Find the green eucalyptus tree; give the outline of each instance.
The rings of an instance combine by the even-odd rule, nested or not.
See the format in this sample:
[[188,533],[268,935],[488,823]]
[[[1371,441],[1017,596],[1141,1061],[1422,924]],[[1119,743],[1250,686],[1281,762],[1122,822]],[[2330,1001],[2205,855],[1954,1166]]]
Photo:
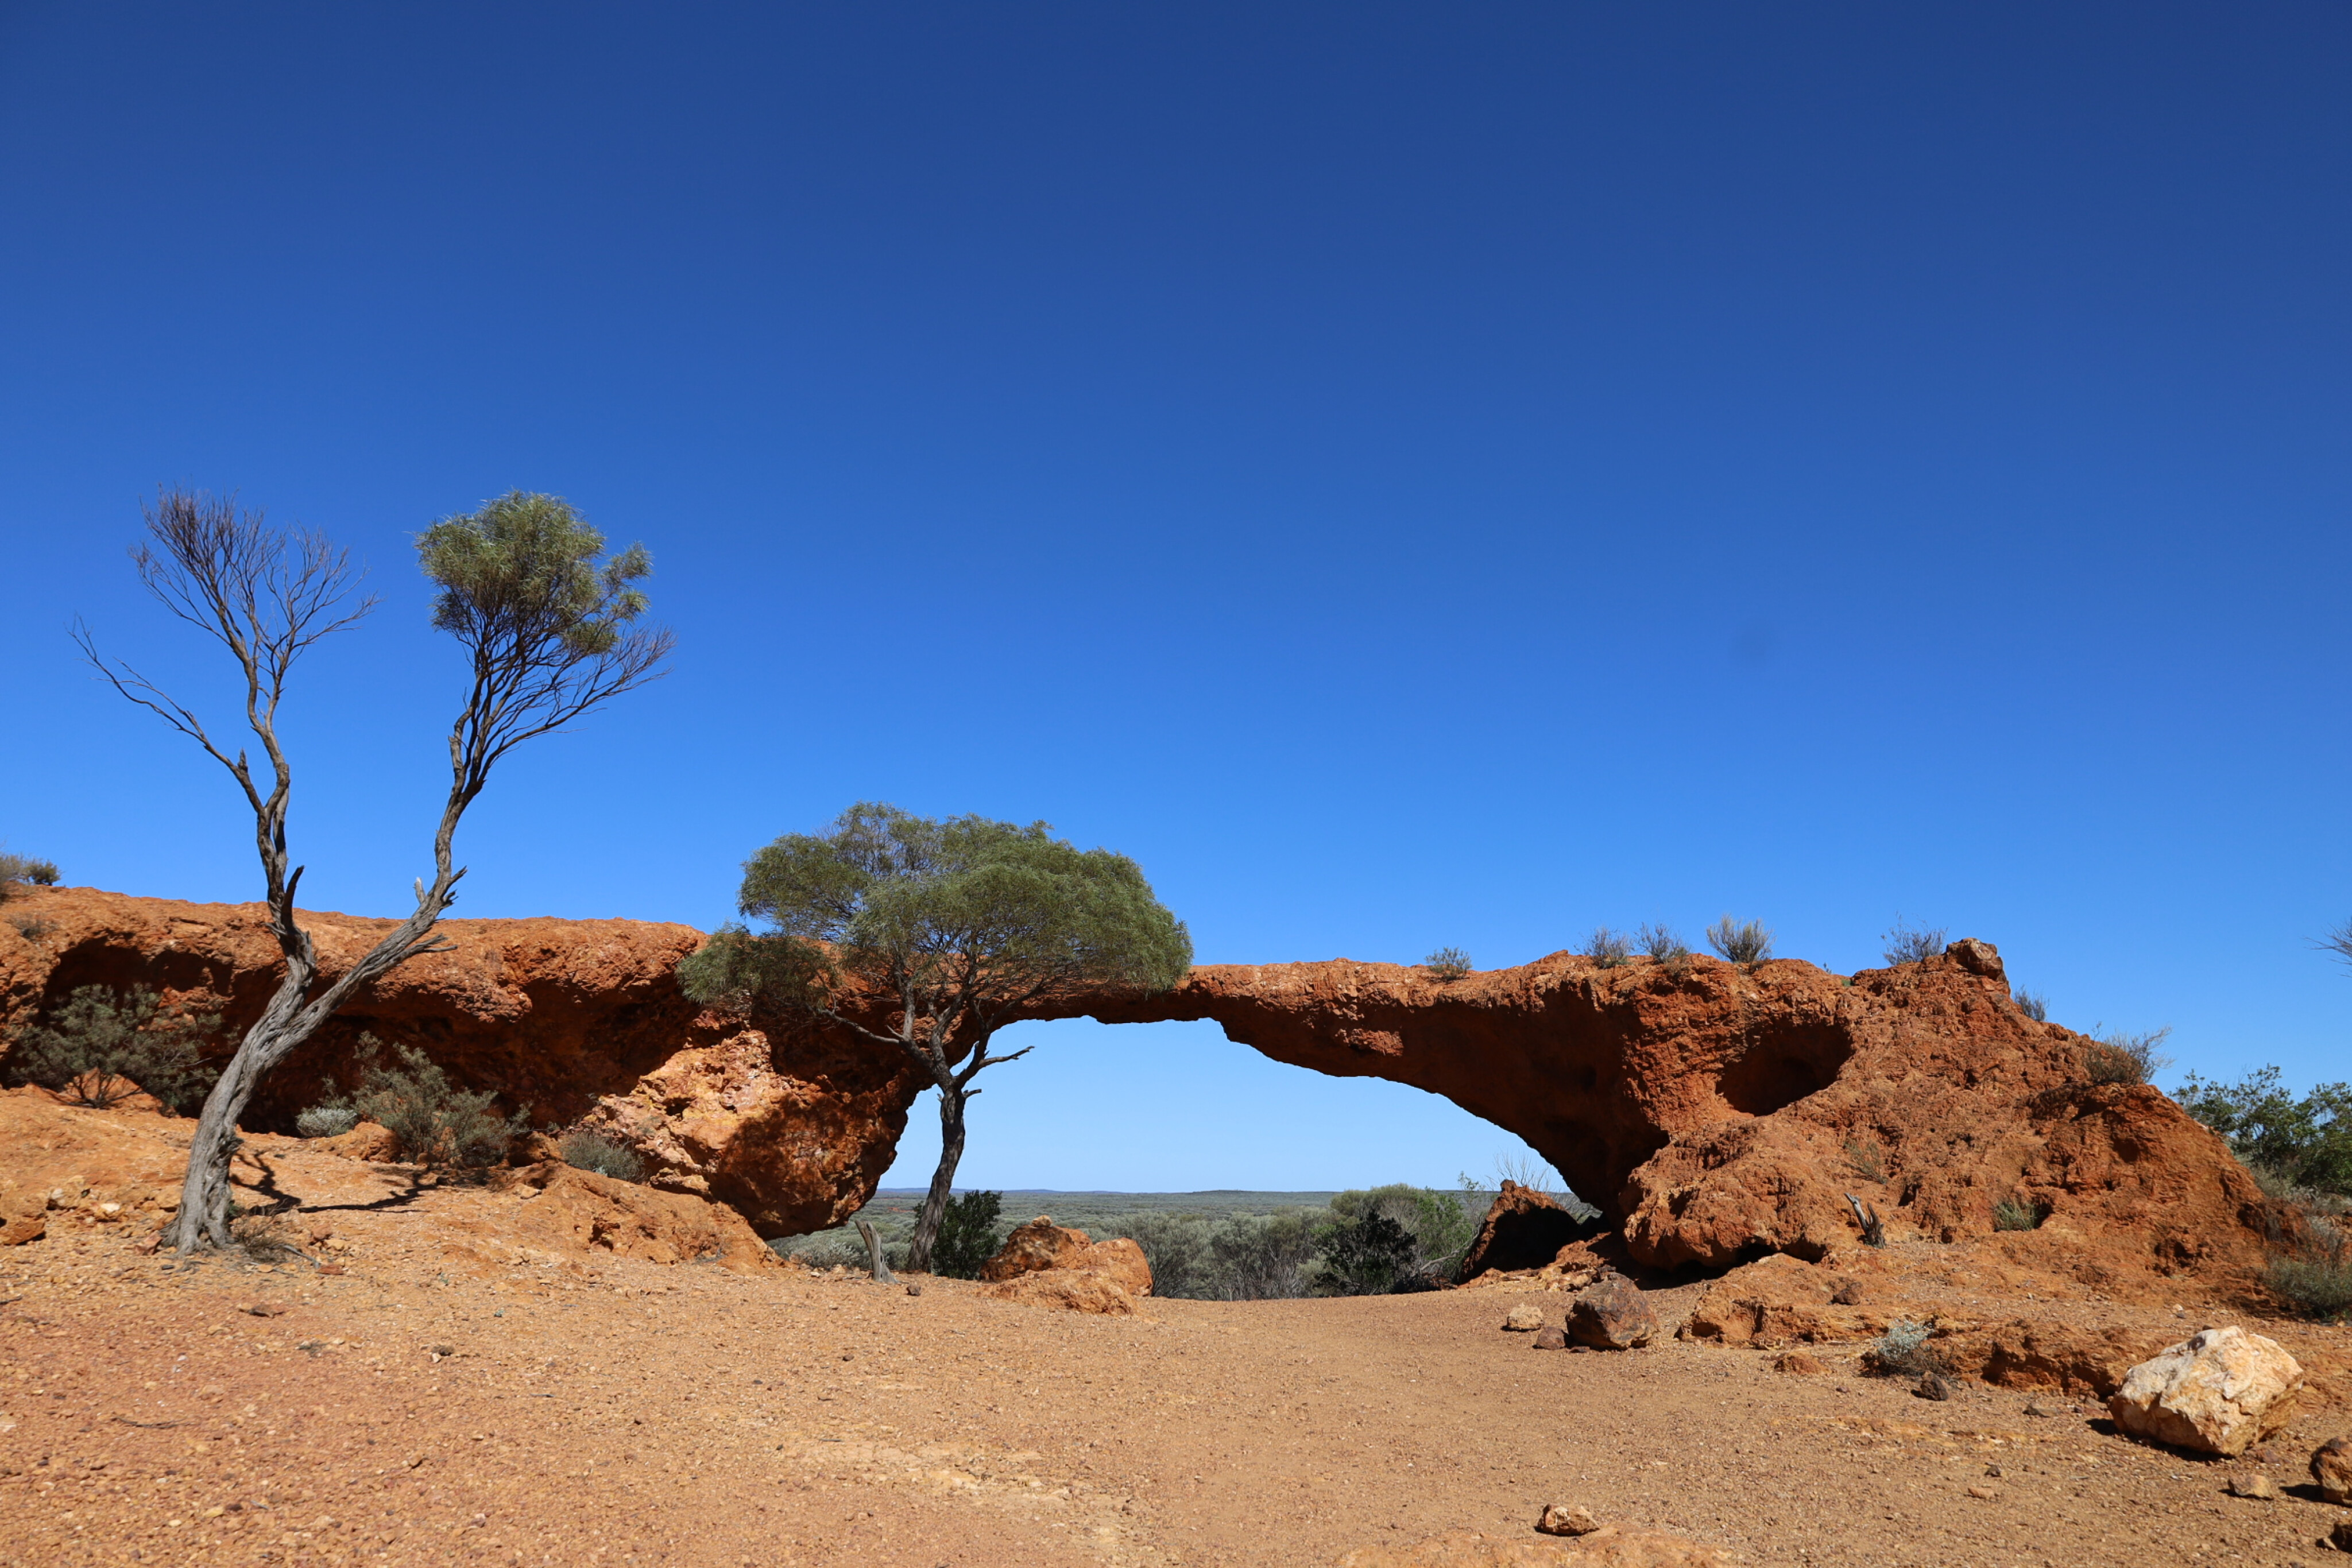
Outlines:
[[1134,861],[1103,849],[1078,851],[1041,822],[1023,826],[971,815],[933,821],[879,803],[854,805],[823,833],[783,835],[747,862],[738,907],[770,928],[761,935],[737,925],[719,931],[680,967],[687,994],[708,1004],[741,1006],[756,999],[799,1009],[906,1055],[938,1090],[943,1145],[906,1266],[926,1271],[966,1140],[968,1104],[982,1070],[1027,1054],[1029,1048],[994,1054],[992,1037],[1034,1002],[1059,990],[1123,986],[1147,991],[1171,988],[1189,970],[1192,946],[1186,927],[1160,903]]
[[640,546],[601,559],[604,539],[559,497],[517,491],[432,526],[417,538],[420,567],[436,586],[432,622],[467,650],[471,679],[448,739],[451,779],[433,845],[434,879],[416,879],[413,912],[342,973],[328,979],[295,905],[303,867],[291,862],[287,825],[293,775],[277,725],[292,668],[310,645],[367,615],[375,600],[354,597],[358,574],[347,553],[314,532],[284,533],[229,500],[173,489],[147,512],[149,540],[132,552],[142,583],[169,610],[222,644],[239,667],[246,725],[263,752],[264,774],[235,741],[216,741],[197,716],[131,666],[101,657],[87,628],[75,632],[86,656],[124,697],[156,713],[231,773],[253,814],[272,931],[285,963],[281,981],[225,1067],[200,1111],[171,1242],[179,1252],[232,1245],[230,1168],[240,1117],[265,1077],[356,992],[411,957],[447,948],[434,934],[466,870],[453,863],[454,831],[499,759],[521,742],[557,729],[656,674],[672,644],[667,631],[635,625],[646,602],[635,583],[652,570]]

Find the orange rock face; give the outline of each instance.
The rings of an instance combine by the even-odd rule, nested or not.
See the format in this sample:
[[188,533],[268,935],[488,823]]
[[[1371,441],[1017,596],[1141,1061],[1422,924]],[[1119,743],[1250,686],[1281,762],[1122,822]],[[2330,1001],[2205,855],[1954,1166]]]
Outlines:
[[[2152,1088],[2087,1084],[2081,1037],[2019,1011],[1990,946],[1966,940],[1926,961],[1842,977],[1793,959],[1742,967],[1709,958],[1603,968],[1575,954],[1443,982],[1423,968],[1354,962],[1199,967],[1171,993],[1062,996],[1034,1009],[1034,1017],[1092,1016],[1108,1022],[1215,1019],[1232,1039],[1313,1071],[1414,1083],[1526,1138],[1622,1231],[1626,1256],[1647,1266],[1726,1268],[1769,1251],[1820,1260],[1856,1239],[1849,1194],[1877,1209],[1893,1241],[1988,1237],[2004,1200],[2129,1270],[2252,1275],[2262,1265],[2265,1200],[2220,1142]],[[449,921],[454,950],[407,965],[364,995],[274,1078],[250,1121],[284,1131],[363,1031],[423,1049],[462,1081],[528,1103],[541,1124],[583,1120],[649,1155],[657,1186],[731,1203],[768,1237],[837,1224],[872,1194],[920,1085],[905,1063],[871,1043],[777,1018],[737,1020],[698,1010],[677,990],[674,967],[700,939],[686,926],[615,921]],[[277,958],[257,905],[194,905],[67,888],[31,891],[20,906],[55,927],[36,941],[0,923],[0,1022],[89,983],[142,983],[245,1027],[268,993]],[[389,926],[385,921],[312,916],[330,974]]]
[[1121,1237],[1094,1242],[1085,1231],[1055,1226],[1048,1217],[1041,1216],[1013,1229],[997,1253],[982,1265],[981,1279],[994,1284],[1047,1270],[1098,1274],[1130,1296],[1149,1295],[1152,1283],[1151,1270],[1138,1242]]
[[1273,1058],[1323,1072],[1412,1082],[1522,1136],[1622,1229],[1628,1253],[1645,1265],[1723,1268],[1769,1250],[1817,1259],[1857,1239],[1848,1193],[1878,1209],[1892,1240],[1990,1236],[1997,1204],[2015,1200],[2058,1234],[2119,1239],[2157,1270],[2259,1270],[2264,1200],[2221,1141],[2153,1088],[2089,1085],[2081,1069],[2084,1037],[2029,1018],[2013,1004],[1998,955],[1988,943],[1964,940],[1926,961],[1842,977],[1793,959],[1744,967],[1696,956],[1677,971],[1646,961],[1607,969],[1570,953],[1444,983],[1420,967],[1351,962],[1199,968],[1172,993],[1062,1007],[1108,1021],[1207,1018]]
[[[509,1107],[527,1104],[536,1125],[584,1122],[638,1147],[651,1161],[656,1186],[730,1203],[765,1236],[793,1235],[840,1222],[866,1200],[889,1160],[917,1089],[905,1066],[867,1046],[783,1019],[737,1020],[704,1012],[677,991],[675,965],[702,939],[690,926],[637,922],[530,920],[446,921],[441,929],[454,949],[407,963],[362,994],[271,1076],[246,1120],[252,1130],[291,1133],[295,1113],[323,1096],[331,1075],[348,1082],[360,1034],[421,1049],[467,1086],[499,1090]],[[278,977],[278,955],[260,905],[197,904],[75,889],[34,889],[10,905],[54,927],[36,940],[0,922],[0,1024],[6,1024],[86,985],[148,985],[171,1003],[224,1016],[219,1058],[258,1015]],[[305,915],[330,977],[370,946],[394,923],[329,914]]]

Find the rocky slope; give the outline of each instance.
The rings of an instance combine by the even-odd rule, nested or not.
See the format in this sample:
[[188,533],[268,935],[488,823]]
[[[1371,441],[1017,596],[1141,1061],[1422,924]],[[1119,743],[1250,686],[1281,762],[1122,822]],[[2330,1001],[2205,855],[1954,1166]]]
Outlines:
[[[295,1113],[325,1094],[327,1078],[348,1068],[362,1034],[422,1050],[467,1085],[494,1088],[541,1125],[585,1122],[625,1136],[660,1166],[659,1186],[730,1203],[765,1236],[793,1235],[839,1222],[866,1200],[888,1163],[916,1091],[901,1064],[789,1019],[709,1016],[677,991],[675,965],[702,939],[690,926],[619,920],[541,919],[445,922],[451,950],[416,959],[374,985],[273,1075],[247,1117],[250,1127],[289,1134]],[[11,900],[0,926],[0,1025],[11,1024],[84,985],[149,986],[170,1005],[222,1015],[221,1054],[258,1015],[278,977],[278,953],[260,904],[200,904],[78,889],[50,889]],[[330,977],[367,949],[394,922],[322,913],[305,915]]]
[[[1036,1016],[1090,1016],[1111,1022],[1208,1019],[1274,1059],[1328,1074],[1387,1078],[1436,1092],[1528,1140],[1616,1225],[1634,1262],[1720,1270],[1769,1251],[1820,1260],[1858,1233],[1848,1194],[1877,1210],[1892,1240],[1990,1236],[2003,1201],[2032,1212],[2053,1242],[2074,1237],[2134,1268],[2245,1276],[2260,1265],[2267,1216],[2262,1196],[2219,1141],[2153,1089],[2087,1083],[2081,1037],[2018,1009],[1993,947],[1966,940],[1923,962],[1843,977],[1791,959],[1743,967],[1707,958],[1602,968],[1574,954],[1444,982],[1422,968],[1350,962],[1202,967],[1169,994],[1060,997]],[[889,1160],[919,1084],[900,1062],[858,1040],[774,1017],[733,1020],[698,1010],[677,992],[673,970],[699,936],[679,925],[542,920],[448,922],[455,950],[415,962],[380,984],[274,1081],[255,1123],[282,1131],[361,1033],[420,1047],[467,1082],[498,1087],[543,1123],[582,1120],[623,1135],[658,1163],[658,1184],[730,1202],[770,1237],[834,1224],[865,1200]],[[276,957],[257,906],[198,905],[73,889],[39,891],[9,908],[50,928],[30,937],[0,922],[0,1011],[14,1019],[84,984],[145,984],[243,1027],[267,995]],[[390,924],[324,914],[312,918],[331,972]]]

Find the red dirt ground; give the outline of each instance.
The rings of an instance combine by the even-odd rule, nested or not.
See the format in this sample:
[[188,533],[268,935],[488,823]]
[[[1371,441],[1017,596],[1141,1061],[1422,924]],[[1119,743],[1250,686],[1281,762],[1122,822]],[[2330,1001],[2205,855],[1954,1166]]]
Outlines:
[[[44,1239],[0,1253],[0,1564],[95,1563],[1234,1564],[1329,1563],[1349,1549],[1467,1530],[1522,1543],[1545,1503],[1583,1504],[1605,1521],[1675,1531],[1748,1563],[1969,1565],[2326,1562],[2315,1544],[2342,1511],[2294,1496],[2265,1503],[2224,1495],[2224,1466],[2116,1438],[2096,1406],[1970,1383],[1948,1405],[1856,1374],[1852,1345],[1812,1346],[1825,1375],[1777,1374],[1773,1351],[1675,1341],[1622,1354],[1540,1352],[1496,1326],[1515,1301],[1535,1301],[1557,1322],[1567,1297],[1522,1282],[1409,1297],[1245,1303],[1146,1300],[1135,1319],[1043,1312],[931,1280],[919,1295],[851,1278],[651,1261],[524,1236],[521,1197],[478,1187],[415,1187],[411,1174],[262,1136],[243,1175],[292,1199],[344,1273],[219,1257],[188,1266],[135,1250],[153,1225],[139,1189],[184,1141],[186,1122],[35,1105],[23,1091],[0,1097],[0,1156],[19,1193],[73,1164],[120,1178],[61,1196]],[[2185,1333],[2205,1321],[2242,1321],[2315,1365],[2342,1366],[2352,1333],[2244,1318],[2188,1300],[2181,1310],[2095,1306]],[[2292,1429],[2271,1444],[2269,1474],[2292,1487],[2315,1444],[2352,1426],[2326,1378]],[[1696,1284],[1653,1293],[1671,1327],[1706,1289]],[[1969,1314],[2051,1312],[2052,1302],[1978,1298]],[[122,1218],[84,1216],[110,1190]],[[1951,1268],[1962,1249],[1916,1243]]]

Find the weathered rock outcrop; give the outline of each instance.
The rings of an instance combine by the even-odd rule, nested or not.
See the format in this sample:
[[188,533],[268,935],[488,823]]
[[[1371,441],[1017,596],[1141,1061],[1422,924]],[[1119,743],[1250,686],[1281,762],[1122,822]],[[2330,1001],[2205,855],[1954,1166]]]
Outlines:
[[[734,1019],[703,1011],[677,990],[674,969],[702,936],[685,925],[616,920],[519,919],[445,922],[451,950],[412,960],[362,994],[269,1079],[247,1118],[251,1129],[291,1133],[294,1114],[320,1097],[336,1063],[348,1061],[362,1034],[421,1049],[466,1085],[494,1088],[541,1125],[584,1121],[635,1145],[654,1162],[656,1185],[730,1203],[764,1236],[793,1235],[840,1222],[867,1199],[888,1162],[918,1088],[905,1066],[863,1043],[781,1018]],[[220,1057],[259,1013],[281,970],[262,905],[199,904],[68,888],[29,891],[7,907],[37,935],[0,921],[0,1024],[8,1024],[87,985],[147,985],[171,1004],[223,1015]],[[394,922],[322,913],[304,915],[330,977],[367,950]]]
[[1593,1230],[1550,1197],[1507,1178],[1457,1271],[1457,1278],[1468,1281],[1490,1270],[1507,1272],[1541,1268],[1553,1260],[1563,1249]]
[[982,1292],[1001,1299],[1106,1315],[1134,1315],[1136,1298],[1149,1294],[1153,1282],[1150,1265],[1138,1243],[1123,1237],[1093,1241],[1085,1231],[1055,1226],[1048,1217],[1040,1216],[1013,1230],[998,1251],[981,1267]]
[[1272,1058],[1323,1072],[1412,1082],[1521,1135],[1622,1228],[1630,1256],[1648,1265],[1722,1268],[1770,1250],[1818,1259],[1856,1237],[1846,1193],[1876,1207],[1893,1240],[1990,1235],[2004,1198],[2030,1207],[2055,1234],[2127,1238],[2147,1266],[2164,1270],[2217,1268],[2249,1273],[2260,1268],[2264,1206],[2260,1191],[2219,1140],[2152,1087],[2090,1085],[2082,1069],[2083,1036],[2030,1018],[2012,1002],[1999,956],[1989,944],[1965,939],[1934,958],[1843,977],[1792,959],[1744,967],[1696,956],[1675,967],[1644,961],[1608,968],[1565,952],[1515,968],[1442,981],[1422,967],[1348,962],[1198,968],[1172,993],[1063,1007],[1110,1022],[1208,1018]]
[[[1171,993],[1062,996],[1034,1009],[1036,1018],[1088,1015],[1110,1023],[1208,1019],[1274,1059],[1328,1074],[1387,1078],[1433,1092],[1528,1140],[1622,1231],[1627,1255],[1643,1265],[1723,1268],[1769,1251],[1819,1260],[1855,1238],[1847,1193],[1875,1206],[1893,1240],[1989,1236],[2003,1199],[2032,1208],[2048,1234],[2122,1245],[2142,1269],[2253,1273],[2261,1264],[2265,1201],[2220,1141],[2150,1087],[2089,1085],[2082,1070],[2083,1036],[2029,1018],[2011,1001],[1998,953],[1966,940],[1925,961],[1842,977],[1797,960],[1600,966],[1570,953],[1447,982],[1423,968],[1353,962],[1201,967]],[[466,1082],[497,1087],[545,1123],[581,1120],[626,1139],[656,1162],[656,1184],[724,1199],[771,1237],[836,1223],[872,1194],[920,1084],[904,1063],[871,1043],[779,1018],[730,1019],[699,1010],[677,990],[675,964],[700,940],[689,927],[621,921],[450,921],[455,949],[404,967],[364,996],[274,1080],[253,1121],[282,1131],[362,1031],[422,1048]],[[37,938],[0,923],[0,1015],[20,1015],[86,983],[144,983],[243,1027],[257,1012],[277,968],[258,905],[198,905],[62,888],[35,891],[10,910],[51,925]],[[330,974],[391,924],[324,914],[312,917]]]

